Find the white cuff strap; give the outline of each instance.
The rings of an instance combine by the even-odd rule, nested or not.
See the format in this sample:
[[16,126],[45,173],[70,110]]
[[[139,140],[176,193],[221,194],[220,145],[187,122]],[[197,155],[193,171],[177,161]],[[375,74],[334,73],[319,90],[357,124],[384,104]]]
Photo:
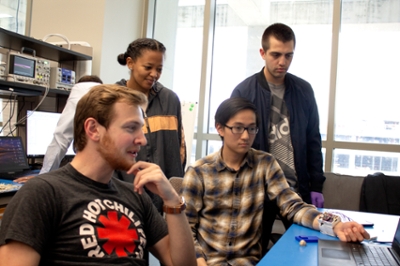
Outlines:
[[318,220],[319,222],[320,232],[324,234],[336,237],[337,236],[334,232],[334,228],[340,221],[341,223],[341,217],[332,213],[324,212],[325,213],[321,214]]

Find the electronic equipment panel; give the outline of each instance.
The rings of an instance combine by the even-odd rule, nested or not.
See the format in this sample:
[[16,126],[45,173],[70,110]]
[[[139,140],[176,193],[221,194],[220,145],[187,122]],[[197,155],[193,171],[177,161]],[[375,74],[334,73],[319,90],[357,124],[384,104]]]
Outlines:
[[50,61],[45,59],[40,58],[17,52],[11,51],[8,54],[8,67],[6,67],[7,77],[7,81],[19,82],[31,84],[40,86],[49,87],[50,77]]
[[[27,125],[26,129],[27,143],[27,157],[44,157],[45,154],[50,143],[53,138],[53,134],[59,120],[61,113],[56,113],[40,111],[35,111],[27,110]],[[72,142],[67,151],[66,155],[75,155],[73,148]]]
[[57,89],[70,91],[74,85],[75,83],[75,71],[63,68],[55,67],[51,67],[50,76],[51,76],[50,81],[50,87],[53,88]]

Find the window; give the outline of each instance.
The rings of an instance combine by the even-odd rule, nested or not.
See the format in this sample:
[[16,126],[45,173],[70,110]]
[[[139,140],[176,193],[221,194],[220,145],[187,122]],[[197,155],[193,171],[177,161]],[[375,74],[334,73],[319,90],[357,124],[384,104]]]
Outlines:
[[221,0],[177,0],[169,2],[156,1],[154,37],[166,43],[168,71],[163,74],[161,81],[176,92],[181,100],[200,101],[200,107],[204,107],[204,115],[200,110],[197,127],[203,129],[195,134],[196,142],[196,159],[219,149],[221,143],[214,126],[214,115],[217,108],[224,99],[228,98],[236,85],[247,77],[260,71],[264,64],[259,53],[262,33],[267,26],[275,22],[282,22],[291,26],[296,35],[296,45],[295,54],[289,72],[303,78],[311,84],[314,90],[320,115],[320,127],[323,143],[324,170],[345,174],[363,175],[367,171],[381,171],[392,175],[399,174],[398,161],[400,154],[400,108],[397,97],[396,76],[400,54],[400,2],[396,0],[308,0],[233,1]]
[[174,1],[158,1],[156,7],[156,14],[160,14],[155,17],[154,38],[163,43],[166,47],[166,59],[164,63],[163,72],[160,81],[164,85],[177,93],[181,101],[193,101],[197,102],[199,100],[200,82],[202,59],[203,32],[204,10],[204,1],[190,0],[176,0]]
[[25,30],[26,26],[26,22],[27,6],[29,0],[4,0],[0,2],[0,27],[5,29],[11,31],[24,35],[26,34]]
[[400,154],[396,153],[376,152],[372,151],[360,150],[355,150],[335,149],[334,154],[334,159],[335,163],[333,167],[333,172],[365,176],[365,175],[370,174],[376,172],[382,172],[388,175],[400,175],[400,170],[398,164],[400,158]]
[[342,9],[341,31],[339,37],[339,55],[335,118],[335,140],[368,143],[400,144],[400,107],[394,89],[397,83],[398,71],[398,63],[400,59],[400,13],[400,2],[393,0],[376,0],[374,1],[343,1]]

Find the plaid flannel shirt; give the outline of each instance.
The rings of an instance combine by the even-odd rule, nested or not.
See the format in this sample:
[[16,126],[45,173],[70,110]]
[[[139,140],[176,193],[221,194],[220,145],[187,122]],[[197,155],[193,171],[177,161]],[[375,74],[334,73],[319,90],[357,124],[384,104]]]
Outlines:
[[261,229],[264,199],[266,193],[271,200],[276,198],[282,214],[296,223],[312,228],[312,222],[319,213],[314,206],[304,203],[298,195],[291,190],[278,163],[273,156],[266,152],[250,149],[243,161],[238,172],[230,168],[224,163],[221,155],[221,150],[202,158],[189,167],[184,177],[182,187],[182,193],[187,203],[186,213],[193,235],[197,257],[204,257],[209,265],[255,265],[261,258]]

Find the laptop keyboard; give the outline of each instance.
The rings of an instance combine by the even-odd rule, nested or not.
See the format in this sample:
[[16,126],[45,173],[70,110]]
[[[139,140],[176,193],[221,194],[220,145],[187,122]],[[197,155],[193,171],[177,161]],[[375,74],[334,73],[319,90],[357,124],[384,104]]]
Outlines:
[[363,245],[356,244],[352,245],[352,251],[354,258],[357,263],[357,265],[364,266],[362,265],[368,266],[372,265],[376,266],[387,265],[398,265],[396,261],[389,255],[388,256],[388,252],[384,252],[384,247],[377,247],[370,245]]
[[34,175],[38,175],[40,171],[39,169],[35,169],[33,170],[26,170],[22,172],[8,173],[0,173],[0,179],[5,179],[12,180],[20,177]]

